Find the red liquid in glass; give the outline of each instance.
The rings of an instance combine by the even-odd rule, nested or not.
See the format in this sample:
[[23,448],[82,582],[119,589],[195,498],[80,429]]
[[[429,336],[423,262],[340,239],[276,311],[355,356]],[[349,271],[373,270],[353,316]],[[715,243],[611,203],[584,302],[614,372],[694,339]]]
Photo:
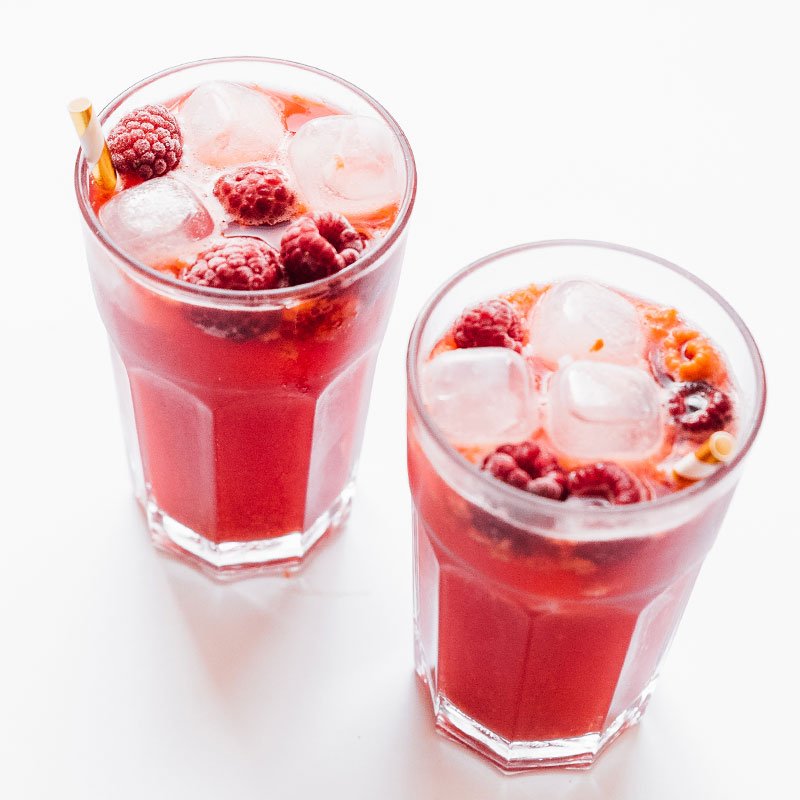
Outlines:
[[[390,312],[402,258],[402,244],[374,268],[348,285],[344,280],[287,307],[254,311],[207,308],[162,295],[126,274],[111,281],[112,264],[101,264],[94,283],[98,306],[127,372],[148,499],[175,521],[215,543],[261,540],[307,530],[339,497],[351,479],[360,448],[377,352]],[[313,100],[263,90],[282,106],[287,129],[292,132],[311,118],[341,112]],[[350,220],[362,234],[377,240],[392,226],[398,209],[394,205],[365,218]],[[247,328],[257,325],[258,335],[226,336],[208,328]],[[93,188],[92,199],[96,213],[107,199]],[[167,102],[174,109],[186,95]],[[122,190],[139,182],[135,179],[122,183]]]
[[[703,560],[724,517],[731,493],[721,496],[693,518],[658,533],[613,538],[613,529],[593,539],[590,529],[574,539],[561,538],[555,530],[559,505],[549,500],[554,517],[548,519],[547,506],[531,509],[530,525],[542,533],[521,529],[470,502],[443,477],[441,465],[432,464],[413,415],[409,425],[409,474],[414,504],[415,557],[417,574],[416,615],[420,667],[436,694],[482,727],[510,742],[546,742],[603,733],[645,697],[685,606]],[[669,428],[657,453],[640,464],[630,465],[653,498],[671,493],[688,484],[657,469],[658,462],[693,447],[680,432]],[[655,354],[668,330],[682,322],[675,312],[635,300],[650,328],[647,347]],[[524,318],[544,289],[532,287],[508,296]],[[462,448],[463,456],[478,466],[492,448]],[[450,331],[434,347],[430,358],[457,346]],[[533,438],[551,453],[555,449],[541,428]],[[557,454],[567,469],[580,464]],[[722,386],[733,391],[726,375]]]
[[453,491],[439,476],[414,440],[409,447],[409,471],[416,507],[414,522],[417,552],[419,637],[439,692],[464,713],[509,741],[540,741],[566,738],[602,731],[647,688],[680,617],[704,557],[723,518],[729,497],[720,498],[698,521],[646,538],[578,543],[555,540],[510,527],[500,531],[497,522]]

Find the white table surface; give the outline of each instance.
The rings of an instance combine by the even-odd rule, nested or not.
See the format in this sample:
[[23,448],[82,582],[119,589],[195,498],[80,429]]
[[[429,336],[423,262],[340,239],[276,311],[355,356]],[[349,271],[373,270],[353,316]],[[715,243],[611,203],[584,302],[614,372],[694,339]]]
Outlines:
[[[0,491],[3,507],[0,565],[0,798],[114,798],[489,798],[739,799],[790,796],[796,770],[799,525],[797,521],[798,370],[800,181],[796,27],[789,2],[595,2],[461,4],[352,2],[288,4],[286,9],[241,1],[211,14],[190,3],[144,4],[131,31],[132,4],[108,2],[56,8],[47,17],[39,4],[4,11],[5,111],[0,166],[4,190],[0,332]],[[404,462],[404,348],[417,308],[447,275],[479,255],[525,240],[573,236],[622,242],[662,255],[694,271],[728,298],[747,321],[763,350],[770,384],[769,414],[717,543],[706,564],[643,724],[620,739],[590,772],[552,771],[509,777],[434,732],[429,704],[412,670],[410,513]],[[132,82],[162,67],[204,56],[239,53],[283,56],[325,67],[373,92],[400,120],[416,152],[421,183],[399,295],[378,366],[354,512],[346,531],[317,551],[302,575],[221,586],[153,552],[129,488],[103,330],[93,306],[70,179],[75,143],[63,103],[88,92],[99,107]]]

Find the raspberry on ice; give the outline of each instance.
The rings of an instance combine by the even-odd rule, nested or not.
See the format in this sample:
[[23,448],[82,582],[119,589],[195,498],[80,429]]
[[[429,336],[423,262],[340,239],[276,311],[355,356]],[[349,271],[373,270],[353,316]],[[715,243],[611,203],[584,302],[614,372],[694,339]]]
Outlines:
[[182,156],[183,144],[182,134],[176,118],[165,106],[155,104],[141,107],[124,116],[109,133],[107,142],[114,167],[122,174],[133,174],[144,180],[163,175],[176,168]]

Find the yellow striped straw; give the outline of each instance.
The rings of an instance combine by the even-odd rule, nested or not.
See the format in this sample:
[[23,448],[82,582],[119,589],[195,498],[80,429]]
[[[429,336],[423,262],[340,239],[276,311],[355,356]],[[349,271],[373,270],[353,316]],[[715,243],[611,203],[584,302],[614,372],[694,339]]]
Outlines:
[[87,98],[81,97],[71,101],[67,107],[79,138],[82,150],[87,161],[91,168],[95,180],[104,191],[109,192],[114,190],[117,180],[117,174],[112,162],[109,150],[98,121],[93,111],[91,102]]

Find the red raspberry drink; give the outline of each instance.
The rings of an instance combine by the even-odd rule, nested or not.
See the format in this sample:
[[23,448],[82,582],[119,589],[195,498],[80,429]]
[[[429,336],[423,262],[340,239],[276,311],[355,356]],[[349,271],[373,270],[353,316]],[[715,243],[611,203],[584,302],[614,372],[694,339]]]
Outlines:
[[415,188],[414,158],[401,131],[384,109],[357,88],[313,68],[267,59],[220,59],[177,67],[141,82],[114,100],[100,116],[120,182],[109,196],[94,182],[82,157],[76,165],[76,184],[96,300],[111,342],[136,493],[145,508],[155,543],[219,576],[298,564],[320,536],[342,521],[349,506],[376,358],[395,295]]
[[717,533],[763,413],[765,389],[761,360],[749,333],[734,311],[712,290],[682,270],[645,253],[597,243],[551,242],[512,248],[479,261],[452,278],[425,307],[412,334],[409,352],[409,475],[414,504],[416,656],[418,672],[430,689],[438,727],[509,770],[563,764],[588,765],[615,736],[639,719],[704,558]]

